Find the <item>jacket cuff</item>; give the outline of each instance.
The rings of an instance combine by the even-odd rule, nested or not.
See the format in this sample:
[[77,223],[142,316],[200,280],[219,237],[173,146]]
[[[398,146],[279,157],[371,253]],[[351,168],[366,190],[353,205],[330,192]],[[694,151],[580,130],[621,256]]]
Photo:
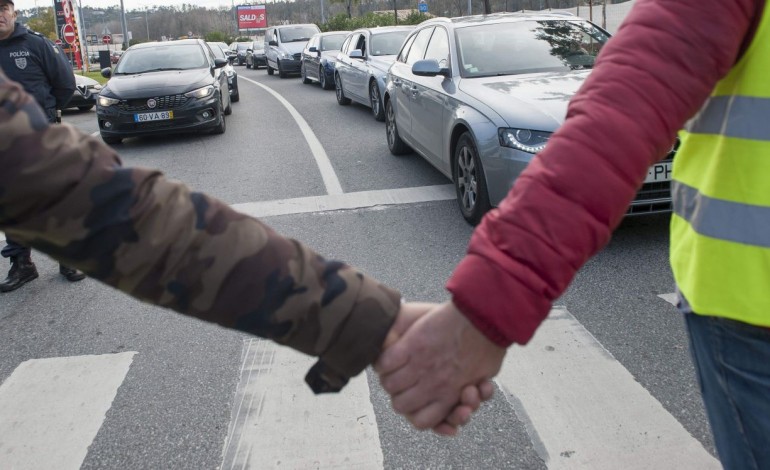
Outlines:
[[513,277],[488,260],[478,255],[469,254],[460,263],[445,287],[452,293],[454,303],[467,319],[492,342],[505,349],[514,343],[525,344],[529,341],[550,310],[550,302],[542,295],[538,296]]
[[331,347],[320,355],[319,360],[307,373],[305,381],[316,394],[340,391],[347,383],[350,378],[357,375],[376,360],[380,353],[385,339],[396,318],[400,308],[400,293],[357,273],[363,279],[351,312],[337,333],[337,337],[331,343]]

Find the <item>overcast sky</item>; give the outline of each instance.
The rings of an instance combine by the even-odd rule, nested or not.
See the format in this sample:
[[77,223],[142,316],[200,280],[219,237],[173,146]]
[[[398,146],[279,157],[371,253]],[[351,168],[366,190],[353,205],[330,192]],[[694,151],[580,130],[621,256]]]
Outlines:
[[[127,10],[139,9],[156,5],[170,6],[175,5],[189,4],[211,8],[216,8],[222,6],[230,7],[233,5],[252,3],[252,2],[232,0],[123,0],[124,8]],[[17,10],[30,9],[37,7],[53,7],[53,0],[13,0]],[[84,7],[86,6],[94,8],[106,8],[111,6],[120,7],[120,0],[80,0],[80,4]]]

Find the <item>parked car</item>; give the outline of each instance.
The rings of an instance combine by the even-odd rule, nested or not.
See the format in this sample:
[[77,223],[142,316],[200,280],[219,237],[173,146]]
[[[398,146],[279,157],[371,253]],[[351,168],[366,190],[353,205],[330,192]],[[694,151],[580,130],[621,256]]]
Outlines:
[[68,108],[77,108],[81,111],[86,111],[91,109],[95,106],[97,97],[102,88],[102,86],[95,80],[75,73],[76,88],[71,99],[66,106]]
[[314,80],[318,81],[323,89],[330,89],[334,88],[334,74],[336,58],[341,49],[343,42],[351,31],[337,31],[316,34],[309,40],[302,52],[300,68],[300,74],[305,84],[309,84]]
[[222,135],[226,129],[225,115],[232,113],[232,108],[226,75],[215,71],[226,66],[228,61],[222,58],[215,58],[210,48],[200,38],[174,41],[142,43],[129,47],[114,69],[106,68],[102,70],[102,75],[110,79],[99,94],[96,110],[99,130],[104,141],[108,143],[118,143],[124,138],[144,135],[206,130]]
[[301,53],[309,39],[321,30],[314,24],[294,24],[292,25],[283,25],[271,27],[266,30],[265,41],[265,51],[268,75],[272,75],[277,70],[281,78],[286,78],[289,73],[300,73]]
[[238,78],[232,63],[226,55],[225,51],[229,50],[228,46],[223,42],[212,42],[207,44],[209,45],[215,58],[225,58],[229,63],[220,69],[216,69],[224,72],[227,78],[228,87],[230,98],[232,102],[238,102],[239,100]]
[[[390,70],[384,98],[387,143],[392,154],[399,155],[414,150],[454,182],[457,199],[463,216],[470,224],[476,224],[490,207],[497,205],[508,192],[512,184],[538,151],[544,148],[550,136],[564,122],[568,103],[587,77],[601,48],[609,38],[609,34],[596,25],[577,17],[554,13],[513,13],[450,19],[442,18],[425,21],[409,36]],[[629,209],[629,214],[671,211],[670,174],[674,148],[667,159],[653,166],[644,184]]]
[[124,51],[113,51],[110,56],[110,60],[112,64],[117,64]]
[[415,26],[391,26],[389,27],[364,28],[353,31],[344,42],[341,51],[338,55],[335,67],[335,84],[337,101],[341,105],[348,105],[353,100],[371,108],[373,116],[379,121],[383,121],[385,116],[382,104],[382,98],[385,88],[385,79],[388,69],[395,59],[405,39]]
[[235,42],[230,45],[231,54],[234,54],[234,63],[237,63],[237,65],[244,65],[246,62],[246,58],[247,50],[251,43],[249,42]]
[[262,38],[253,41],[246,52],[246,67],[256,69],[261,65],[267,66],[265,54],[264,38]]

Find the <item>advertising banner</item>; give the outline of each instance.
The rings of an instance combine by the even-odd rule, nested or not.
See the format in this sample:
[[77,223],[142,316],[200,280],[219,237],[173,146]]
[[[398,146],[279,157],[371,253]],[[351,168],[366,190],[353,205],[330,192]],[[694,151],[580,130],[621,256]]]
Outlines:
[[266,28],[267,24],[266,9],[265,5],[237,5],[238,30],[244,30],[260,28]]
[[83,68],[80,36],[76,19],[76,13],[73,7],[71,0],[55,0],[54,4],[55,8],[55,17],[57,33],[59,37],[62,41],[66,52],[75,63],[75,68]]

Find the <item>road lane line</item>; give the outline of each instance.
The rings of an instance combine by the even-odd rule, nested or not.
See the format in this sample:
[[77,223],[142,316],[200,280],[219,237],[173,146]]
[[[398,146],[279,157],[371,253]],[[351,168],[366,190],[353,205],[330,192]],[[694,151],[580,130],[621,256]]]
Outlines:
[[328,194],[332,195],[343,194],[343,190],[331,163],[322,145],[308,124],[299,112],[281,95],[270,87],[240,75],[239,80],[245,80],[262,88],[274,96],[290,113],[299,127],[309,146],[318,166]]
[[20,364],[0,387],[0,467],[18,470],[48,469],[67,470],[80,468],[87,454],[88,448],[95,437],[128,371],[135,352],[125,352],[118,354],[79,356],[28,360]]
[[378,206],[449,200],[455,199],[456,195],[453,184],[382,190],[366,191],[333,195],[304,197],[300,198],[235,204],[231,206],[238,211],[254,217],[261,217],[352,209],[366,208]]
[[677,304],[678,298],[676,293],[668,293],[666,294],[659,294],[658,296],[667,302],[675,306],[677,306]]
[[534,442],[542,443],[535,448],[550,469],[586,469],[597,470],[667,468],[702,470],[721,468],[719,464],[649,392],[564,308],[554,308],[528,345],[509,349],[504,365],[496,380],[523,421],[532,424],[527,428]]
[[383,458],[377,425],[366,377],[363,373],[351,380],[340,394],[314,395],[304,382],[304,375],[316,359],[265,340],[256,339],[243,341],[247,352],[244,356],[244,365],[235,398],[231,420],[232,436],[225,444],[223,463],[220,468],[224,470],[256,468],[316,469],[339,468],[379,470],[383,468]]

